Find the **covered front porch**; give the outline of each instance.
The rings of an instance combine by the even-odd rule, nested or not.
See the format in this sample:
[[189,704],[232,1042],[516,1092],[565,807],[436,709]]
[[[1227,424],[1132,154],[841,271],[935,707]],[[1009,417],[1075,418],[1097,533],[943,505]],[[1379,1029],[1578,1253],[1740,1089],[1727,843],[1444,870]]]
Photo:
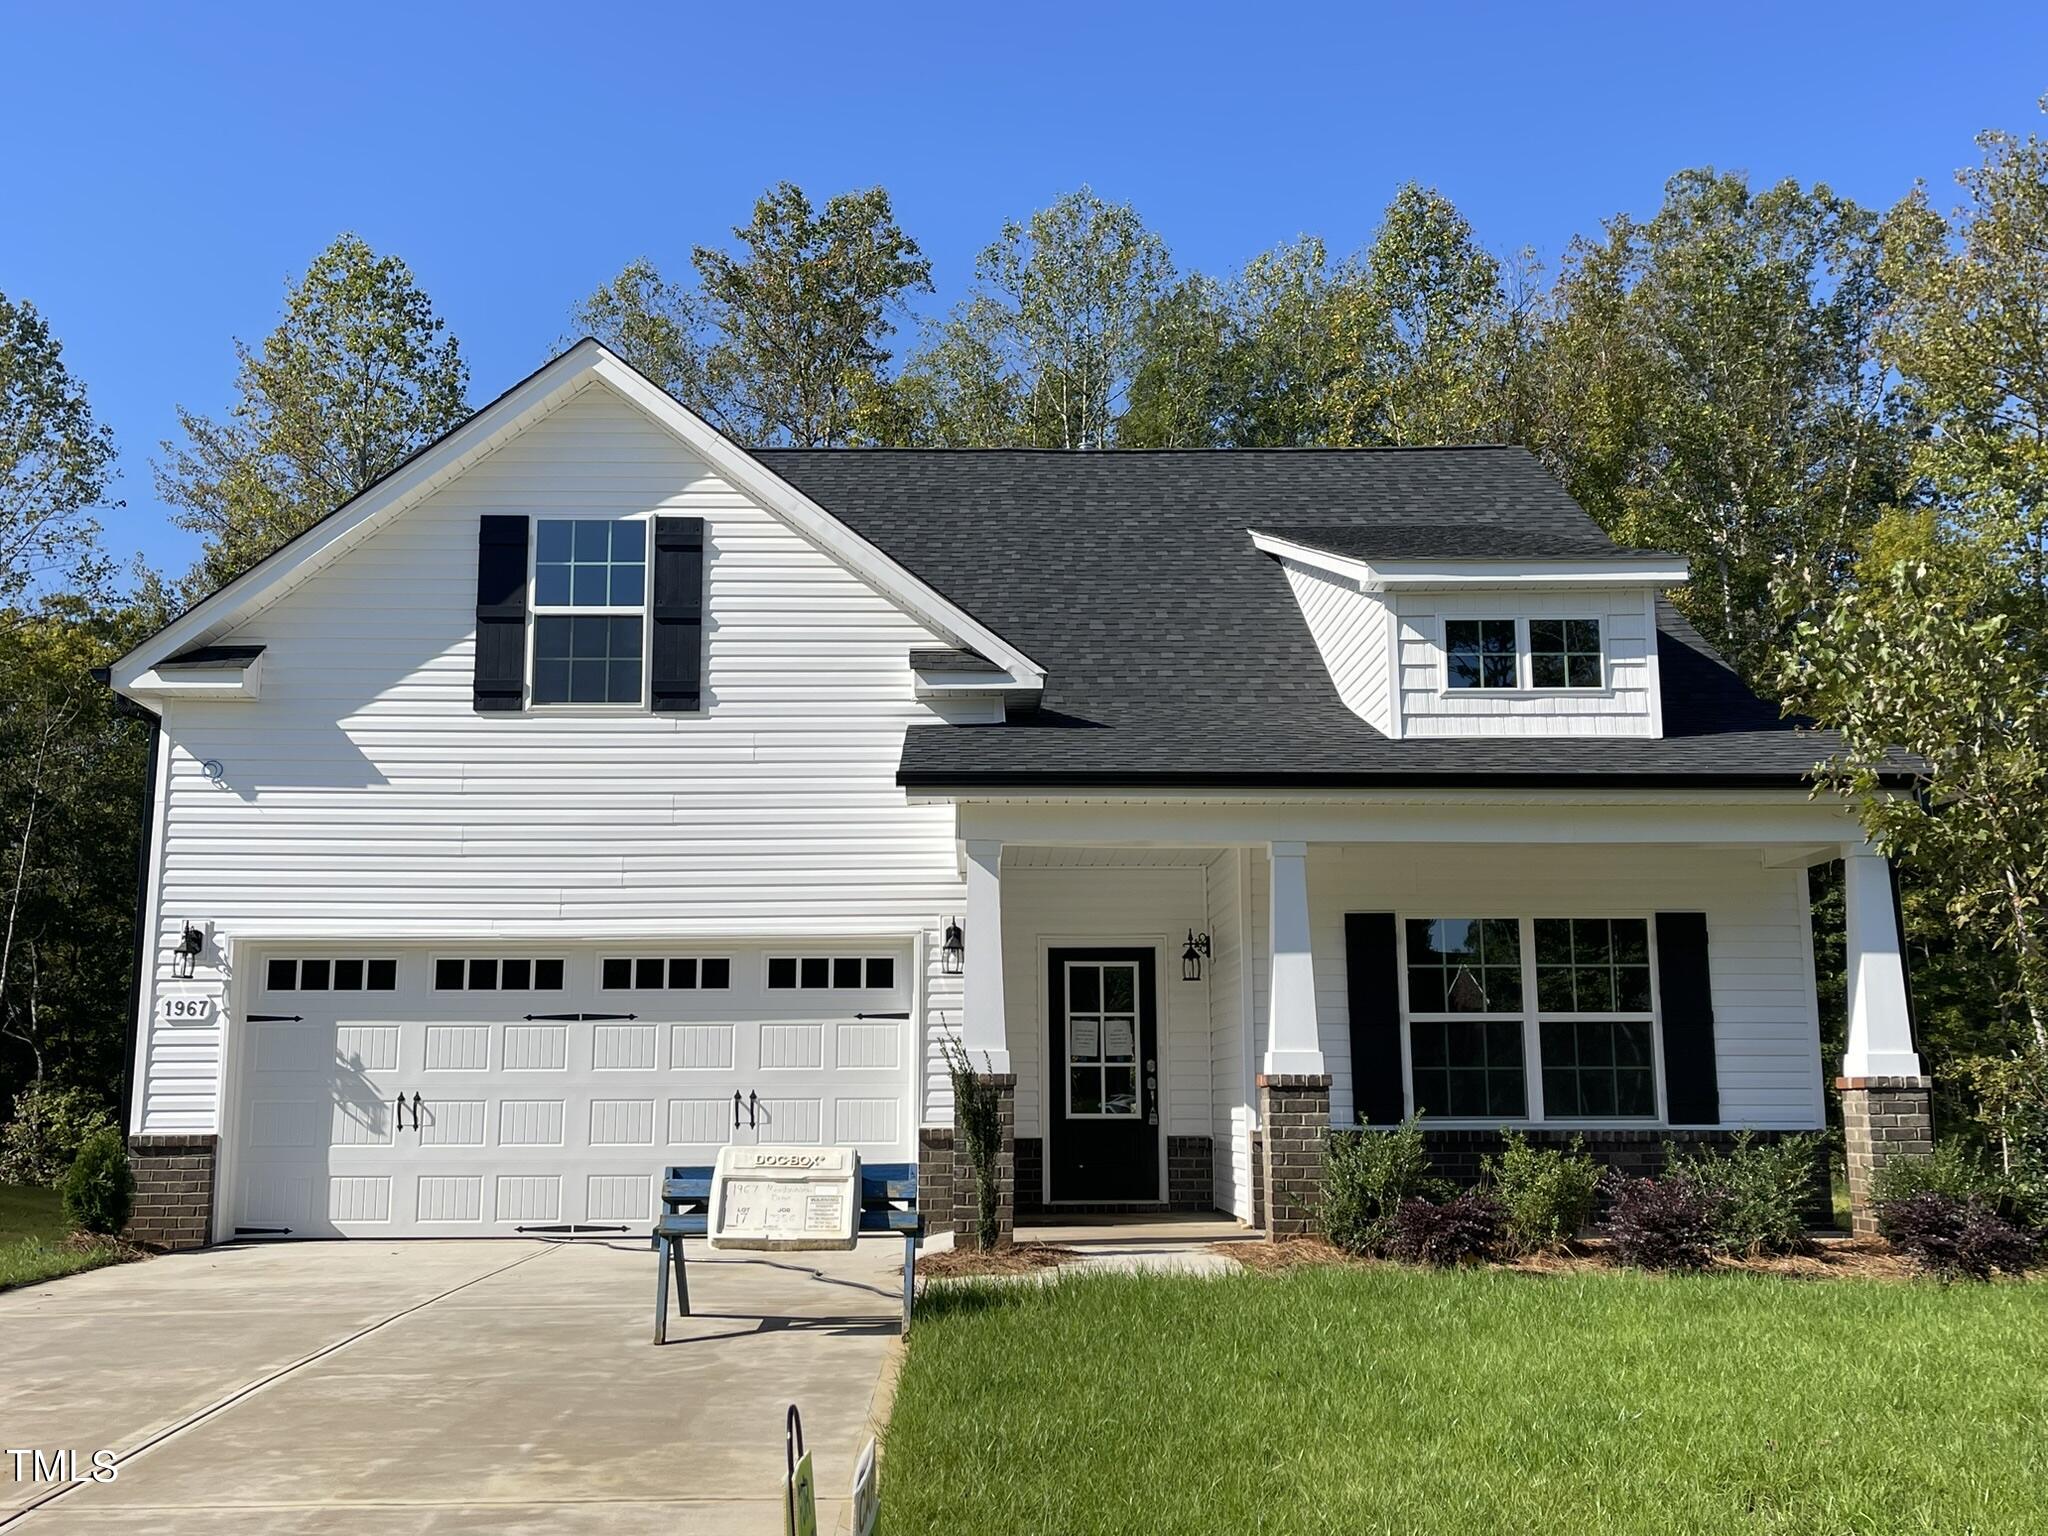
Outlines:
[[[1847,870],[1850,1033],[1840,1078],[1849,1120],[1852,1194],[1864,1209],[1878,1160],[1926,1145],[1926,1087],[1912,1041],[1889,870],[1838,807],[1791,793],[1439,793],[1258,802],[1093,798],[964,802],[958,809],[965,883],[957,1001],[929,1019],[1007,1092],[1004,1229],[1110,1214],[1217,1212],[1278,1238],[1310,1229],[1323,1134],[1422,1117],[1433,1156],[1448,1175],[1472,1177],[1503,1126],[1584,1137],[1596,1156],[1633,1170],[1654,1170],[1668,1143],[1821,1129],[1832,1063],[1821,1062],[1807,867],[1841,857]],[[927,1090],[922,1147],[926,1179],[949,1183],[955,1215],[973,1209],[942,1075]]]

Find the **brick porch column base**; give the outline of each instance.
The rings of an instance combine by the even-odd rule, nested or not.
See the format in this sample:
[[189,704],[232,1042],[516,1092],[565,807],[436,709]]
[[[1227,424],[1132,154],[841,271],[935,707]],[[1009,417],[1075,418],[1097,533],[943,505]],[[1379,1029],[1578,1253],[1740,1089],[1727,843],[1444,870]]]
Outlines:
[[1934,1148],[1930,1098],[1932,1079],[1926,1076],[1898,1077],[1840,1077],[1834,1082],[1842,1097],[1847,1172],[1853,1234],[1859,1237],[1876,1235],[1875,1194],[1878,1177],[1885,1165],[1894,1159],[1930,1157]]
[[136,1187],[129,1225],[124,1235],[134,1242],[170,1250],[202,1248],[209,1243],[213,1208],[217,1137],[211,1134],[178,1134],[133,1135],[129,1142],[129,1156]]
[[1271,1242],[1310,1235],[1318,1229],[1317,1213],[1323,1141],[1328,1132],[1331,1078],[1324,1074],[1301,1075],[1261,1074],[1256,1078],[1263,1149],[1261,1177],[1266,1238]]
[[[1001,1135],[997,1164],[998,1196],[998,1248],[1012,1243],[1015,1221],[1015,1074],[983,1074],[985,1080],[993,1083],[999,1091]],[[979,1206],[976,1175],[968,1151],[968,1136],[958,1120],[957,1107],[952,1150],[952,1226],[955,1248],[977,1251],[981,1246],[979,1231]]]

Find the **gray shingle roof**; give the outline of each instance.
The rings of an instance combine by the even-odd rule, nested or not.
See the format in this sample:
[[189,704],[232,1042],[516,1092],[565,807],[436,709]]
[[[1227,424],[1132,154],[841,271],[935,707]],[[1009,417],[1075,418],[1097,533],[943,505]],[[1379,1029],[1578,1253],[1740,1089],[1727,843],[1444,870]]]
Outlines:
[[1662,740],[1521,738],[1388,740],[1341,703],[1277,562],[1252,548],[1249,527],[1318,532],[1330,541],[1385,538],[1388,527],[1450,529],[1489,548],[1577,556],[1612,544],[1532,456],[1514,447],[1410,450],[1070,453],[1023,451],[761,450],[765,464],[1048,669],[1043,706],[1026,723],[910,731],[900,771],[905,784],[1147,783],[1316,785],[1468,782],[1795,783],[1834,746],[1832,736],[1793,729],[1749,691],[1667,604],[1659,610],[1666,735]]
[[1004,668],[974,652],[949,648],[913,649],[910,654],[910,664],[914,669],[958,673],[1000,673]]

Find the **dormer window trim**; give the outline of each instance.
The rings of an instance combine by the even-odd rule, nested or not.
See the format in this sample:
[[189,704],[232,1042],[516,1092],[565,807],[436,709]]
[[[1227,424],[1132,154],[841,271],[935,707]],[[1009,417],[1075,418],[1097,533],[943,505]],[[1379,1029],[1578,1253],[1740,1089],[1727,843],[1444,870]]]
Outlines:
[[[1435,634],[1436,692],[1442,698],[1495,700],[1611,697],[1615,692],[1606,616],[1596,612],[1552,615],[1447,615],[1439,618]],[[1535,659],[1531,638],[1531,622],[1595,625],[1597,634],[1599,678],[1598,684],[1539,685],[1535,680]],[[1452,626],[1457,625],[1509,625],[1514,624],[1514,684],[1478,682],[1461,684],[1452,680]],[[1587,651],[1566,649],[1565,656],[1585,656]]]

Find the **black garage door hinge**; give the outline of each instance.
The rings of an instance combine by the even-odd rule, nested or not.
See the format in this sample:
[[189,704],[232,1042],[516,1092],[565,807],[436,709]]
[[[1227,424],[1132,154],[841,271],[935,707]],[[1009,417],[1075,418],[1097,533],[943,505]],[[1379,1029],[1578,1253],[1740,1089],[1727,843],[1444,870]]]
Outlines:
[[523,1016],[526,1021],[563,1021],[578,1022],[636,1020],[638,1014],[628,1013],[555,1013],[553,1014],[530,1014]]
[[245,1022],[303,1022],[303,1016],[297,1015],[277,1015],[252,1013],[245,1016]]
[[517,1234],[575,1235],[605,1233],[624,1233],[634,1229],[624,1225],[571,1224],[522,1225],[514,1227]]

